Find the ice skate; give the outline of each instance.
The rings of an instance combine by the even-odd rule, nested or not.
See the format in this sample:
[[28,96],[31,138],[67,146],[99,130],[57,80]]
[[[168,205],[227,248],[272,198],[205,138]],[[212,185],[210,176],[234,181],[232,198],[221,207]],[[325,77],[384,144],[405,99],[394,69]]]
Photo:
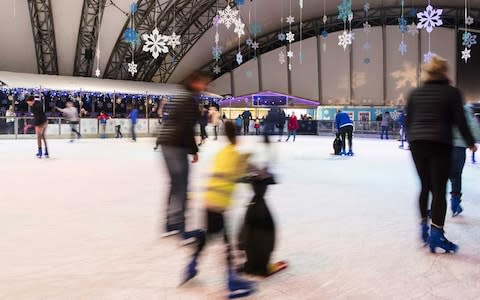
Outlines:
[[230,292],[229,296],[227,297],[230,299],[235,299],[249,296],[250,295],[254,292],[254,283],[252,282],[240,279],[233,274],[233,272],[229,272],[228,284],[228,288]]
[[45,158],[49,158],[49,154],[47,149],[44,154],[44,156]]
[[184,278],[181,284],[179,285],[181,286],[185,284],[195,277],[198,273],[197,268],[196,270],[197,264],[197,262],[195,258],[194,258],[187,267],[186,272],[185,270]]
[[436,252],[436,248],[442,248],[446,252],[448,253],[453,252],[457,252],[458,250],[458,246],[445,238],[443,229],[438,228],[432,225],[431,229],[431,233],[428,241],[429,243],[430,250],[433,254],[434,253]]
[[39,160],[40,159],[42,158],[42,150],[43,149],[39,148],[37,153],[36,156]]
[[426,245],[428,244],[429,234],[429,227],[426,221],[423,221],[421,224],[421,238],[425,246]]
[[354,156],[354,154],[352,150],[350,149],[347,154],[347,156]]
[[452,217],[455,217],[459,215],[463,212],[463,209],[461,205],[461,200],[459,197],[455,196],[451,198],[451,203]]

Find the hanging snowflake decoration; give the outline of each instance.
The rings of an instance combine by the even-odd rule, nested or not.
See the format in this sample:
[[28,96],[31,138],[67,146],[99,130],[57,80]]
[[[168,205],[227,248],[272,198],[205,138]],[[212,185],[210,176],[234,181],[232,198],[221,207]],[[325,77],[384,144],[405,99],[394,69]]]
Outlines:
[[95,72],[96,77],[100,77],[101,73],[100,69],[97,68]]
[[243,54],[242,56],[241,52],[238,52],[236,56],[236,60],[239,66],[240,65],[243,63]]
[[238,6],[244,5],[244,0],[235,0],[235,4]]
[[472,34],[469,32],[464,32],[464,34],[462,36],[463,43],[461,44],[467,48],[471,48],[472,46],[477,44],[477,35]]
[[341,4],[337,6],[339,13],[337,18],[346,22],[351,12],[351,0],[342,0]]
[[249,37],[246,41],[246,45],[250,47],[252,46],[253,42],[254,41],[250,38]]
[[134,2],[132,4],[131,2],[130,8],[130,12],[131,14],[135,14],[138,10],[138,4]]
[[256,41],[254,41],[251,46],[253,48],[251,49],[257,50],[259,47],[259,43]]
[[435,54],[430,51],[428,51],[428,52],[424,54],[424,63],[429,63],[432,59],[434,55],[435,57]]
[[465,21],[465,24],[469,26],[473,24],[474,22],[474,18],[470,16],[468,16]]
[[262,31],[262,26],[260,24],[256,23],[251,23],[253,24],[250,24],[249,28],[250,34],[255,36],[260,34]]
[[220,40],[220,36],[218,32],[216,32],[214,40],[216,44],[218,44]]
[[426,29],[427,32],[430,33],[432,32],[434,28],[443,25],[443,21],[441,20],[441,16],[444,10],[440,9],[435,9],[430,5],[428,5],[425,11],[417,13],[417,17],[419,18],[419,23],[417,24],[417,28],[420,29]]
[[174,31],[169,37],[168,35],[168,40],[167,45],[174,49],[181,44],[180,40],[181,36],[176,34]]
[[369,64],[371,62],[370,58],[365,58],[363,61],[364,64]]
[[221,73],[221,68],[217,65],[215,65],[213,69],[213,72],[217,75]]
[[278,40],[283,42],[284,40],[285,42],[286,37],[287,36],[283,33],[279,33],[278,36]]
[[295,40],[295,36],[291,31],[287,33],[286,36],[286,40],[290,43],[294,42]]
[[213,59],[217,61],[220,60],[221,54],[222,56],[223,48],[220,46],[216,46],[212,48],[212,53]]
[[280,64],[282,64],[282,65],[286,63],[286,56],[284,52],[282,51],[281,51],[278,56],[278,61],[279,59]]
[[363,31],[367,34],[371,32],[371,26],[368,22],[367,20],[364,24],[363,22]]
[[235,22],[235,27],[234,32],[237,33],[238,37],[240,37],[245,34],[244,28],[245,30],[245,25],[239,17]]
[[222,23],[222,21],[221,17],[217,14],[212,20],[213,25],[217,27]]
[[328,33],[329,35],[328,31],[324,30],[323,30],[321,34],[321,35],[323,39],[327,39],[328,37]]
[[410,17],[417,17],[417,9],[415,8],[411,8],[409,12]]
[[462,53],[462,57],[461,59],[465,60],[465,62],[466,64],[471,57],[471,49],[466,48],[460,53]]
[[220,10],[219,13],[220,19],[220,23],[225,25],[228,28],[226,29],[230,29],[231,25],[236,23],[236,22],[238,18],[239,11],[235,9],[231,9],[233,8],[229,5],[227,5],[227,6],[224,10]]
[[287,53],[287,57],[291,59],[291,57],[292,59],[294,55],[293,51],[289,50]]
[[354,17],[353,12],[350,12],[348,16],[348,21],[351,22],[352,22]]
[[286,23],[291,24],[293,24],[295,21],[294,17],[290,15],[290,17],[289,15],[286,19]]
[[363,48],[366,52],[367,51],[371,49],[371,45],[368,41],[364,43]]
[[398,51],[400,52],[403,57],[407,51],[408,47],[407,49],[407,44],[402,40],[399,46],[399,47]]
[[128,63],[128,71],[131,75],[133,77],[137,72],[137,63],[136,65],[134,61],[130,62],[132,63]]
[[347,47],[348,46],[352,44],[352,34],[345,30],[342,34],[338,36],[339,40],[338,45],[344,48],[345,51]]
[[323,24],[326,24],[328,20],[328,18],[325,14],[323,17],[323,18],[322,22],[323,20]]
[[127,28],[125,31],[123,36],[126,42],[132,44],[137,44],[139,41],[139,34],[135,29],[131,28]]
[[408,32],[411,36],[416,36],[419,32],[417,26],[418,25],[414,22],[412,22],[412,24],[407,26]]
[[398,18],[398,23],[399,29],[401,33],[406,33],[408,30],[407,24],[408,24],[406,19],[402,16],[403,17]]
[[366,3],[365,4],[363,8],[366,13],[368,13],[371,7],[369,3],[368,2]]
[[159,32],[157,28],[155,28],[152,32],[152,34],[143,34],[142,38],[145,42],[145,45],[143,47],[143,51],[146,52],[151,52],[152,56],[156,59],[159,55],[161,53],[168,53],[169,51],[167,44],[169,39],[168,36],[166,36],[159,34]]

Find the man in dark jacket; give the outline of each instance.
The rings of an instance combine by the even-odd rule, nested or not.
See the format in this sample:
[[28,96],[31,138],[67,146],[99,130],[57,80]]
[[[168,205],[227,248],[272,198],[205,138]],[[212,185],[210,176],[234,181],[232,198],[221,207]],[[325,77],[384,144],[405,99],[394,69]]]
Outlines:
[[[457,126],[468,146],[474,153],[477,149],[466,121],[463,108],[463,98],[461,92],[456,88],[451,86],[448,77],[448,65],[446,61],[438,57],[434,57],[431,62],[424,66],[422,73],[422,79],[423,85],[412,92],[408,99],[407,110],[407,133],[414,162],[421,182],[422,188],[419,198],[419,203],[421,218],[421,233],[424,243],[429,244],[431,252],[435,252],[435,248],[441,248],[448,252],[456,252],[459,247],[445,238],[443,229],[446,212],[446,188],[451,168],[452,146],[452,129]],[[432,195],[432,222],[430,232],[428,224],[428,200],[430,191]]]
[[194,132],[194,128],[200,116],[197,102],[195,96],[201,92],[205,91],[210,80],[209,76],[202,73],[195,73],[186,80],[186,87],[189,92],[182,96],[178,96],[169,101],[168,108],[168,118],[165,120],[158,139],[160,144],[171,181],[167,205],[166,231],[167,235],[177,234],[185,232],[185,214],[187,198],[187,193],[189,173],[189,167],[188,154],[193,156],[192,164],[198,162],[198,148],[195,139]]
[[249,134],[250,122],[252,119],[252,115],[250,111],[248,110],[247,110],[242,113],[243,125],[243,131],[244,135],[248,135]]

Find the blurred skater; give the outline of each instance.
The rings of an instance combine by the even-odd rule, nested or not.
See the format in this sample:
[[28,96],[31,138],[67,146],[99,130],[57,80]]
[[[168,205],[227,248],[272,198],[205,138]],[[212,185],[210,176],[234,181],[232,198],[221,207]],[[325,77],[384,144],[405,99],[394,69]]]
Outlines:
[[242,130],[242,128],[243,120],[241,115],[237,115],[239,116],[235,119],[235,126],[237,135],[240,135]]
[[299,127],[299,125],[295,112],[292,112],[292,114],[288,120],[288,136],[286,140],[287,143],[292,135],[293,135],[293,142],[295,142],[296,138],[296,133]]
[[209,111],[206,107],[202,105],[200,108],[200,116],[199,120],[200,130],[201,141],[199,145],[199,146],[203,145],[208,137],[208,135],[206,129],[209,119]]
[[73,101],[69,100],[66,102],[66,106],[64,109],[56,107],[55,107],[58,111],[62,112],[65,117],[65,119],[69,122],[71,129],[71,137],[70,142],[73,142],[75,138],[80,139],[81,135],[79,131],[79,125],[80,121],[79,116],[78,109],[74,106]]
[[[428,244],[432,253],[437,248],[441,248],[448,252],[457,252],[458,246],[446,239],[443,230],[447,206],[446,201],[446,194],[447,182],[451,171],[452,153],[452,130],[456,124],[467,145],[474,153],[477,149],[473,137],[468,127],[463,108],[463,97],[460,90],[450,85],[450,80],[448,76],[448,62],[434,55],[430,63],[423,66],[422,75],[422,86],[413,90],[408,99],[407,106],[407,124],[408,138],[414,163],[420,179],[422,188],[419,197],[419,206],[421,218],[421,236],[424,243]],[[432,222],[430,232],[428,224],[428,197],[432,192]]]
[[218,107],[212,106],[209,110],[209,121],[212,127],[213,127],[214,135],[214,140],[218,140],[218,131],[221,119],[220,118],[220,114],[217,108]]
[[233,260],[232,245],[230,239],[230,233],[227,227],[226,215],[225,212],[229,208],[232,201],[232,196],[237,180],[246,174],[247,170],[246,156],[240,154],[236,148],[237,141],[236,136],[236,129],[234,123],[226,121],[225,126],[225,132],[230,144],[221,150],[215,157],[212,170],[212,174],[208,182],[205,197],[206,221],[207,227],[206,231],[198,230],[190,232],[191,235],[197,237],[198,243],[195,252],[185,272],[184,283],[194,278],[198,274],[197,266],[199,257],[209,239],[216,235],[222,236],[226,247],[226,254],[228,286],[230,293],[230,298],[247,296],[254,291],[253,283],[239,279],[234,271]]
[[110,118],[106,113],[102,111],[98,117],[97,118],[99,122],[100,128],[100,138],[104,139],[105,137],[106,139],[106,128],[107,122]]
[[[162,98],[158,103],[156,110],[156,114],[158,119],[158,125],[159,129],[163,124],[164,119],[165,121],[165,107],[168,99],[166,98]],[[156,139],[155,146],[153,149],[154,151],[158,150],[158,149],[160,145],[160,138],[159,135]]]
[[[352,156],[353,156],[352,144],[353,136],[353,123],[347,113],[340,110],[338,110],[338,112],[336,116],[336,127],[339,135],[340,135],[342,142],[342,150],[340,154],[340,155],[345,156],[345,155]],[[346,150],[346,140],[347,136],[348,138],[349,151],[347,153]]]
[[195,139],[194,129],[196,124],[199,119],[199,109],[195,97],[206,89],[210,81],[209,75],[200,72],[196,72],[188,77],[186,84],[189,93],[183,96],[179,96],[170,100],[167,110],[168,117],[164,122],[159,134],[159,141],[170,179],[170,191],[168,197],[165,229],[166,235],[182,234],[182,238],[190,238],[183,234],[185,231],[185,214],[187,202],[187,194],[189,174],[189,163],[188,156],[193,155],[192,163],[196,163],[199,159],[198,154],[198,148]]
[[13,106],[10,106],[8,110],[7,110],[5,114],[6,118],[7,128],[7,134],[14,134],[15,132],[15,120],[16,114]]
[[115,138],[123,138],[123,135],[121,131],[121,120],[118,118],[114,118],[115,130],[115,134],[116,134]]
[[[453,135],[453,143],[452,166],[449,179],[451,183],[451,209],[453,218],[463,212],[463,207],[461,206],[462,188],[462,175],[466,160],[466,150],[468,146],[465,142],[458,128],[454,128]],[[467,104],[464,108],[465,117],[468,125],[476,141],[480,141],[480,127],[474,118],[473,113],[470,107]]]
[[[37,139],[38,151],[36,157],[40,159],[43,156],[47,158],[49,157],[49,155],[46,137],[46,133],[48,125],[48,121],[40,101],[36,101],[33,96],[29,96],[26,101],[28,105],[31,109],[31,113],[33,114],[33,126],[35,127],[35,131]],[[42,140],[44,147],[44,153],[42,150]]]
[[243,134],[248,136],[250,127],[250,122],[252,119],[252,115],[250,111],[248,110],[247,110],[242,113],[241,117],[243,121]]
[[134,105],[131,111],[128,116],[131,122],[131,136],[133,141],[136,141],[136,126],[138,119],[138,110]]
[[283,109],[279,109],[278,115],[277,126],[279,131],[279,135],[278,142],[281,142],[283,136],[285,125],[287,118],[284,110]]
[[389,138],[389,131],[392,120],[390,113],[388,111],[384,113],[384,116],[381,122],[381,139],[383,140],[385,135],[385,139],[388,140]]
[[401,111],[399,116],[397,122],[400,128],[400,144],[399,148],[404,149],[405,143],[407,141],[406,124],[406,116],[405,112]]
[[260,119],[259,121],[258,116],[255,120],[254,127],[255,131],[255,135],[259,136],[257,135],[259,135],[261,125],[260,124]]

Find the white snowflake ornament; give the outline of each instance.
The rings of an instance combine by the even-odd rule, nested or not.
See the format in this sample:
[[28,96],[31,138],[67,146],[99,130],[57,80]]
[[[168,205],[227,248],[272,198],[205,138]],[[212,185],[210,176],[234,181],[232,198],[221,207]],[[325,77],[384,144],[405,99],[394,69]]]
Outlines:
[[167,45],[174,49],[181,44],[180,40],[181,36],[176,34],[174,31],[169,37],[168,35],[168,41]]
[[425,11],[417,13],[417,17],[419,18],[419,23],[417,24],[417,28],[420,29],[426,29],[427,32],[430,33],[432,32],[434,28],[443,25],[443,21],[441,20],[441,16],[443,12],[443,9],[435,9],[430,5],[428,5]]
[[371,49],[371,45],[368,41],[364,43],[363,48],[366,52],[367,51]]
[[227,7],[223,10],[219,11],[220,21],[220,23],[225,25],[228,28],[226,29],[230,29],[231,25],[235,23],[238,18],[239,11],[235,9],[231,9],[233,8],[229,5],[227,5]]
[[328,20],[328,18],[325,14],[323,17],[323,23],[326,24]]
[[286,36],[286,40],[290,43],[294,42],[295,41],[295,37],[294,33],[292,33],[291,31],[287,33]]
[[428,52],[424,54],[424,63],[429,63],[432,59],[435,54],[430,51],[428,51]]
[[474,18],[470,16],[468,16],[465,21],[466,25],[470,26],[471,25],[474,23]]
[[101,73],[100,69],[97,68],[95,72],[96,77],[100,77]]
[[217,65],[215,65],[213,69],[213,72],[217,75],[221,73],[221,68]]
[[347,47],[348,46],[352,44],[352,34],[345,30],[342,34],[338,36],[339,40],[338,45],[344,48],[345,51]]
[[242,56],[241,52],[238,52],[236,56],[236,60],[239,66],[240,65],[243,63],[243,54]]
[[363,23],[363,31],[367,34],[371,32],[371,26],[368,22],[367,20],[367,22]]
[[412,36],[416,36],[419,32],[417,26],[418,25],[414,22],[412,22],[412,24],[407,26],[407,30],[408,34],[410,34]]
[[239,17],[238,20],[237,18],[234,24],[235,26],[234,32],[237,33],[238,37],[240,37],[245,34],[245,25]]
[[399,46],[399,49],[398,49],[402,56],[404,56],[407,51],[407,44],[402,40]]
[[251,45],[252,49],[257,50],[259,47],[259,43],[256,41],[254,41]]
[[293,51],[289,50],[287,53],[287,57],[291,59],[291,57],[292,59],[294,55]]
[[155,59],[158,58],[159,54],[162,53],[168,53],[169,51],[167,44],[169,40],[168,36],[166,36],[159,34],[159,32],[157,28],[155,28],[152,32],[152,34],[143,34],[142,36],[143,40],[144,38],[145,44],[143,47],[143,51],[146,52],[150,52]]
[[281,51],[278,56],[278,61],[279,59],[280,64],[282,64],[282,65],[286,63],[286,56],[284,52],[282,51]]
[[134,61],[130,62],[132,63],[128,63],[128,71],[131,75],[133,77],[137,72],[137,63],[136,65]]
[[294,17],[290,15],[290,17],[289,15],[286,19],[286,23],[291,24],[293,24],[295,21]]
[[469,62],[468,61],[471,57],[471,49],[468,49],[466,46],[465,49],[461,52],[462,54],[462,59],[465,60],[465,63]]

